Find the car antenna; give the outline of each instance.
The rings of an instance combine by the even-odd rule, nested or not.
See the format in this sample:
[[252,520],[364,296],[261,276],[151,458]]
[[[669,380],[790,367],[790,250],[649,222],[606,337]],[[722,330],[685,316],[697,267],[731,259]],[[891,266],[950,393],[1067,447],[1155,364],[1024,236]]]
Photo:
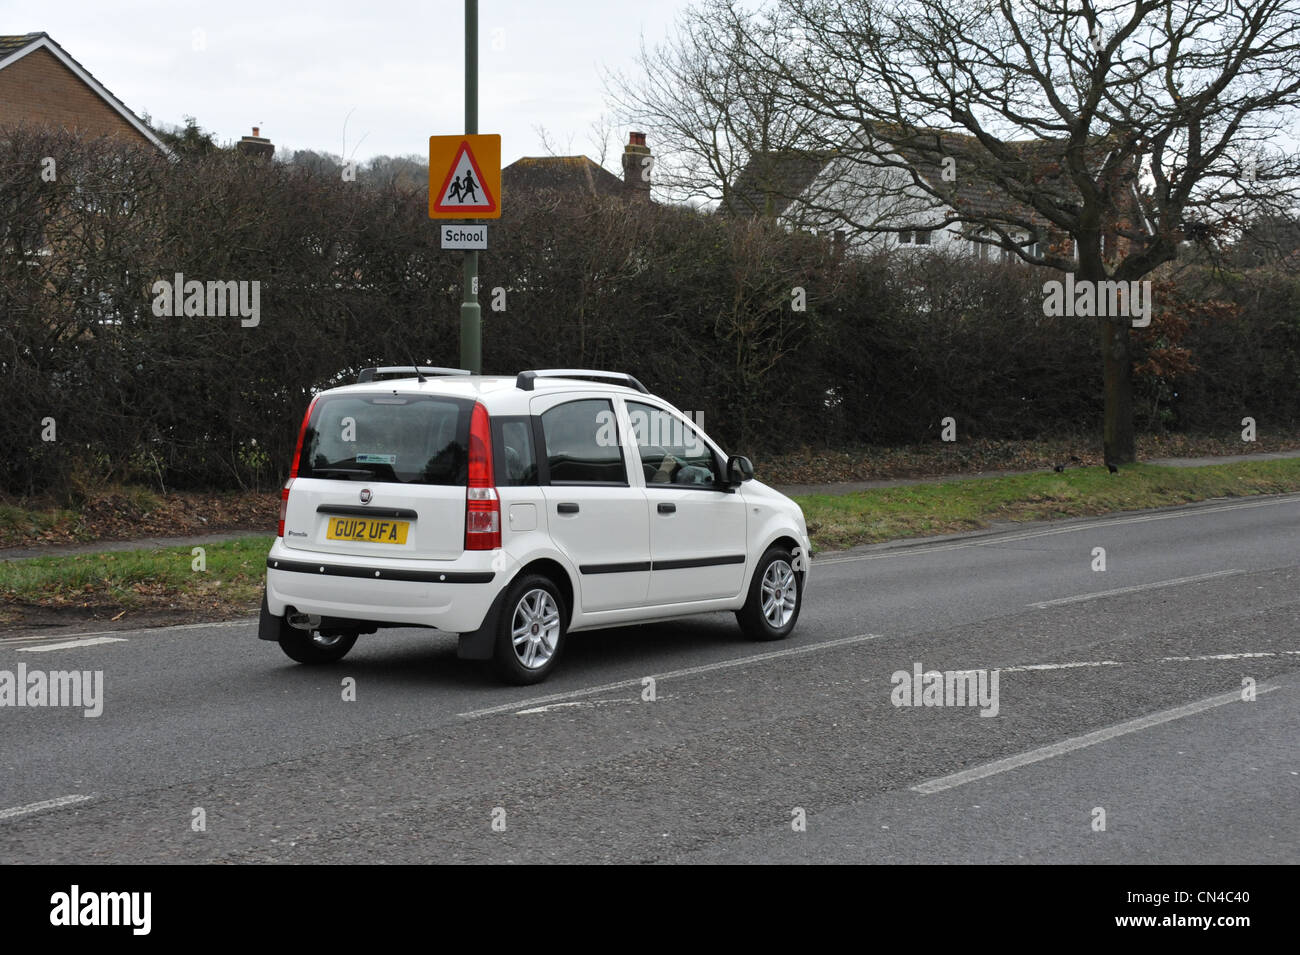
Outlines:
[[423,375],[418,364],[413,363],[413,367],[416,372],[418,383],[425,383],[427,380]]

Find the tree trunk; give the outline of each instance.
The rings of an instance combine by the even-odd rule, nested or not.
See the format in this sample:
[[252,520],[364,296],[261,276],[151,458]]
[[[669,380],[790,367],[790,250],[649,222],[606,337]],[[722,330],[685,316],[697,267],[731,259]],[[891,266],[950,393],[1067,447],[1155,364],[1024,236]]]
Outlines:
[[[1116,466],[1134,463],[1136,458],[1133,412],[1130,337],[1131,316],[1099,316],[1097,320],[1103,364],[1103,452],[1105,462]],[[1094,226],[1081,234],[1078,239],[1079,265],[1076,281],[1091,283],[1094,290],[1094,304],[1100,310],[1100,283],[1108,278],[1102,255],[1101,235]]]
[[1103,442],[1104,460],[1110,464],[1118,465],[1135,463],[1136,457],[1133,411],[1132,365],[1130,345],[1130,318],[1123,315],[1099,318],[1103,363],[1104,407]]

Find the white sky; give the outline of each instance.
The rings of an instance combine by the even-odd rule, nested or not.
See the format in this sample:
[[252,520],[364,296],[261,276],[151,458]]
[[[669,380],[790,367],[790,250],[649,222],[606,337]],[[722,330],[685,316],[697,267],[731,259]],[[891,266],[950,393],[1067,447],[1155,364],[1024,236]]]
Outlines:
[[[427,136],[463,132],[463,0],[258,0],[106,0],[66,0],[16,3],[0,0],[0,34],[47,33],[138,115],[147,112],[155,122],[181,124],[189,114],[224,143],[249,133],[254,124],[281,149],[307,149],[343,154],[345,118],[348,157],[363,160],[379,154],[427,156]],[[479,0],[479,131],[501,133],[503,165],[523,156],[546,154],[533,126],[544,125],[558,152],[598,156],[588,127],[606,108],[600,68],[631,70],[643,31],[649,46],[663,40],[684,0]],[[615,128],[606,164],[616,172],[628,129]]]

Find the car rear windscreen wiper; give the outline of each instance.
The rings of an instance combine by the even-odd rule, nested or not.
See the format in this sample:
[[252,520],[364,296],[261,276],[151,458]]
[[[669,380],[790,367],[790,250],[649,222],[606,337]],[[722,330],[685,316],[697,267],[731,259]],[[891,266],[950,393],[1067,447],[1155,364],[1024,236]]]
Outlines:
[[349,475],[359,475],[368,478],[373,476],[375,472],[367,469],[358,469],[322,467],[314,467],[312,470],[313,474],[323,473]]

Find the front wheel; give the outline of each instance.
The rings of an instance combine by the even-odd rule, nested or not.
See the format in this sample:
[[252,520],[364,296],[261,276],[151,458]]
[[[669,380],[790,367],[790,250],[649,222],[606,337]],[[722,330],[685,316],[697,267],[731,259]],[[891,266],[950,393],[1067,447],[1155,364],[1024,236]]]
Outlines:
[[304,664],[327,664],[336,662],[341,659],[351,650],[357,639],[358,633],[338,633],[327,636],[317,631],[308,631],[291,627],[285,624],[278,642],[284,653],[296,662]]
[[564,602],[559,590],[549,578],[535,574],[529,574],[513,583],[507,593],[499,619],[493,659],[496,672],[503,681],[519,685],[534,684],[546,678],[555,666],[562,648],[566,631]]
[[793,632],[801,607],[803,576],[794,570],[795,560],[791,552],[779,544],[766,551],[757,565],[745,605],[736,615],[741,631],[750,639],[762,641],[781,640]]

